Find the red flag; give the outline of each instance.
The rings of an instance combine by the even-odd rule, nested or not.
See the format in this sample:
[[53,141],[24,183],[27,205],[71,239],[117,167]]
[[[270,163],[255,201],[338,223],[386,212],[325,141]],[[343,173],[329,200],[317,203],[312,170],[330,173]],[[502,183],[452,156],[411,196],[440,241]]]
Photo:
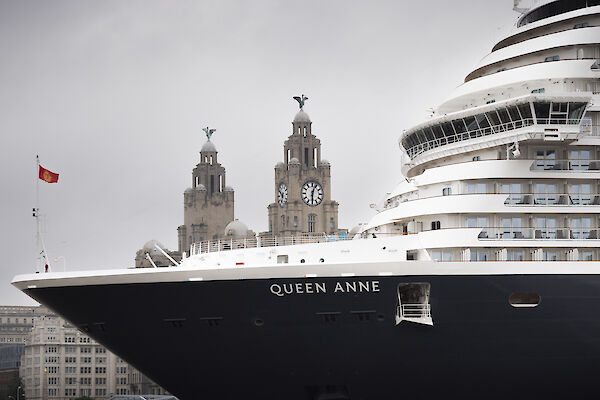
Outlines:
[[44,168],[40,165],[39,168],[39,179],[40,179],[48,183],[54,183],[58,182],[59,175],[58,173],[54,173]]

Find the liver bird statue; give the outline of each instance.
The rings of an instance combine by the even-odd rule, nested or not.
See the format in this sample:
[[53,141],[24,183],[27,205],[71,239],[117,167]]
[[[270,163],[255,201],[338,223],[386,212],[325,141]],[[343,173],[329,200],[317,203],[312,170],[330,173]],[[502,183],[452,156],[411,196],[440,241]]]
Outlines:
[[302,109],[304,105],[306,100],[308,100],[308,96],[307,98],[303,93],[301,96],[302,97],[297,96],[293,97],[299,104],[300,109]]
[[206,127],[202,129],[205,133],[208,139],[209,140],[216,130],[217,129],[211,129],[208,127]]

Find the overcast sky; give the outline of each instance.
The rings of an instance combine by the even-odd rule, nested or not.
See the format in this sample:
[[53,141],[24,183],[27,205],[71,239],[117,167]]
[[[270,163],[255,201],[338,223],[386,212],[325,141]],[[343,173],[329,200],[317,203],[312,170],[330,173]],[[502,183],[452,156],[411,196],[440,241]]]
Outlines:
[[[36,196],[36,153],[44,167],[60,174],[59,184],[40,183],[40,204],[44,220],[44,234],[50,258],[64,256],[68,270],[119,268],[133,265],[135,253],[147,240],[156,239],[171,249],[177,249],[177,226],[183,222],[183,191],[191,185],[191,172],[205,138],[201,128],[207,125],[218,130],[213,137],[230,186],[235,189],[235,215],[257,233],[268,229],[267,205],[274,201],[274,165],[283,159],[283,142],[291,133],[291,122],[298,108],[292,97],[303,93],[309,97],[305,109],[313,121],[313,133],[322,140],[322,156],[331,162],[332,198],[339,202],[339,227],[350,228],[374,215],[368,204],[378,202],[401,178],[397,140],[402,131],[426,118],[426,110],[444,100],[516,19],[512,0],[362,1],[197,1],[0,1],[0,141],[1,155],[0,240],[3,260],[0,275],[0,304],[34,304],[9,284],[15,274],[33,272],[36,258],[35,225],[31,212]],[[62,258],[54,268],[63,269]]]

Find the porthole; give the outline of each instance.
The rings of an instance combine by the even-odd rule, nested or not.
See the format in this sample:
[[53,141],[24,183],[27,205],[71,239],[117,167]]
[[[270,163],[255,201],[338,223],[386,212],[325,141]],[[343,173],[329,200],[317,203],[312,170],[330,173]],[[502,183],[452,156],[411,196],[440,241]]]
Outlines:
[[264,325],[264,320],[263,320],[259,318],[255,319],[254,322],[255,326],[260,327]]
[[325,259],[324,261],[324,258],[320,258],[319,262],[324,263]]
[[301,259],[300,262],[301,263],[305,263],[305,259]]
[[536,293],[514,293],[510,295],[509,300],[510,305],[517,308],[531,307],[535,307],[539,305],[541,301],[540,295]]

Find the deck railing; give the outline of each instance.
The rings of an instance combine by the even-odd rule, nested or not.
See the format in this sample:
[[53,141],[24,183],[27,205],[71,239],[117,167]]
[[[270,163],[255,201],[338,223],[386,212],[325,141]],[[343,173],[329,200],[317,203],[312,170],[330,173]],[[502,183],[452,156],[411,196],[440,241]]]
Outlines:
[[399,317],[403,319],[426,318],[431,317],[431,309],[430,304],[403,304],[398,307],[398,313]]
[[493,228],[479,228],[481,231],[478,237],[483,240],[588,240],[599,239],[600,229],[583,227],[577,228],[576,227],[568,228],[545,227],[535,228],[503,227],[495,227]]
[[507,194],[508,196],[504,203],[511,206],[525,206],[529,205],[542,206],[571,206],[594,205],[600,205],[600,194],[582,193],[514,193],[512,194]]
[[415,145],[407,150],[408,155],[412,159],[421,154],[432,149],[453,143],[486,136],[498,133],[517,129],[534,125],[536,121],[532,118],[517,121],[505,123],[469,131],[441,138],[439,138]]
[[343,241],[353,239],[346,232],[340,232],[342,233],[329,235],[324,233],[306,234],[294,236],[269,236],[265,237],[253,236],[241,238],[226,238],[209,241],[196,242],[191,245],[190,251],[190,255],[248,248],[270,247],[287,246],[299,244],[321,243],[330,242]]
[[600,160],[584,159],[553,159],[549,158],[543,159],[534,159],[536,160],[532,163],[531,170],[566,171],[600,171]]

